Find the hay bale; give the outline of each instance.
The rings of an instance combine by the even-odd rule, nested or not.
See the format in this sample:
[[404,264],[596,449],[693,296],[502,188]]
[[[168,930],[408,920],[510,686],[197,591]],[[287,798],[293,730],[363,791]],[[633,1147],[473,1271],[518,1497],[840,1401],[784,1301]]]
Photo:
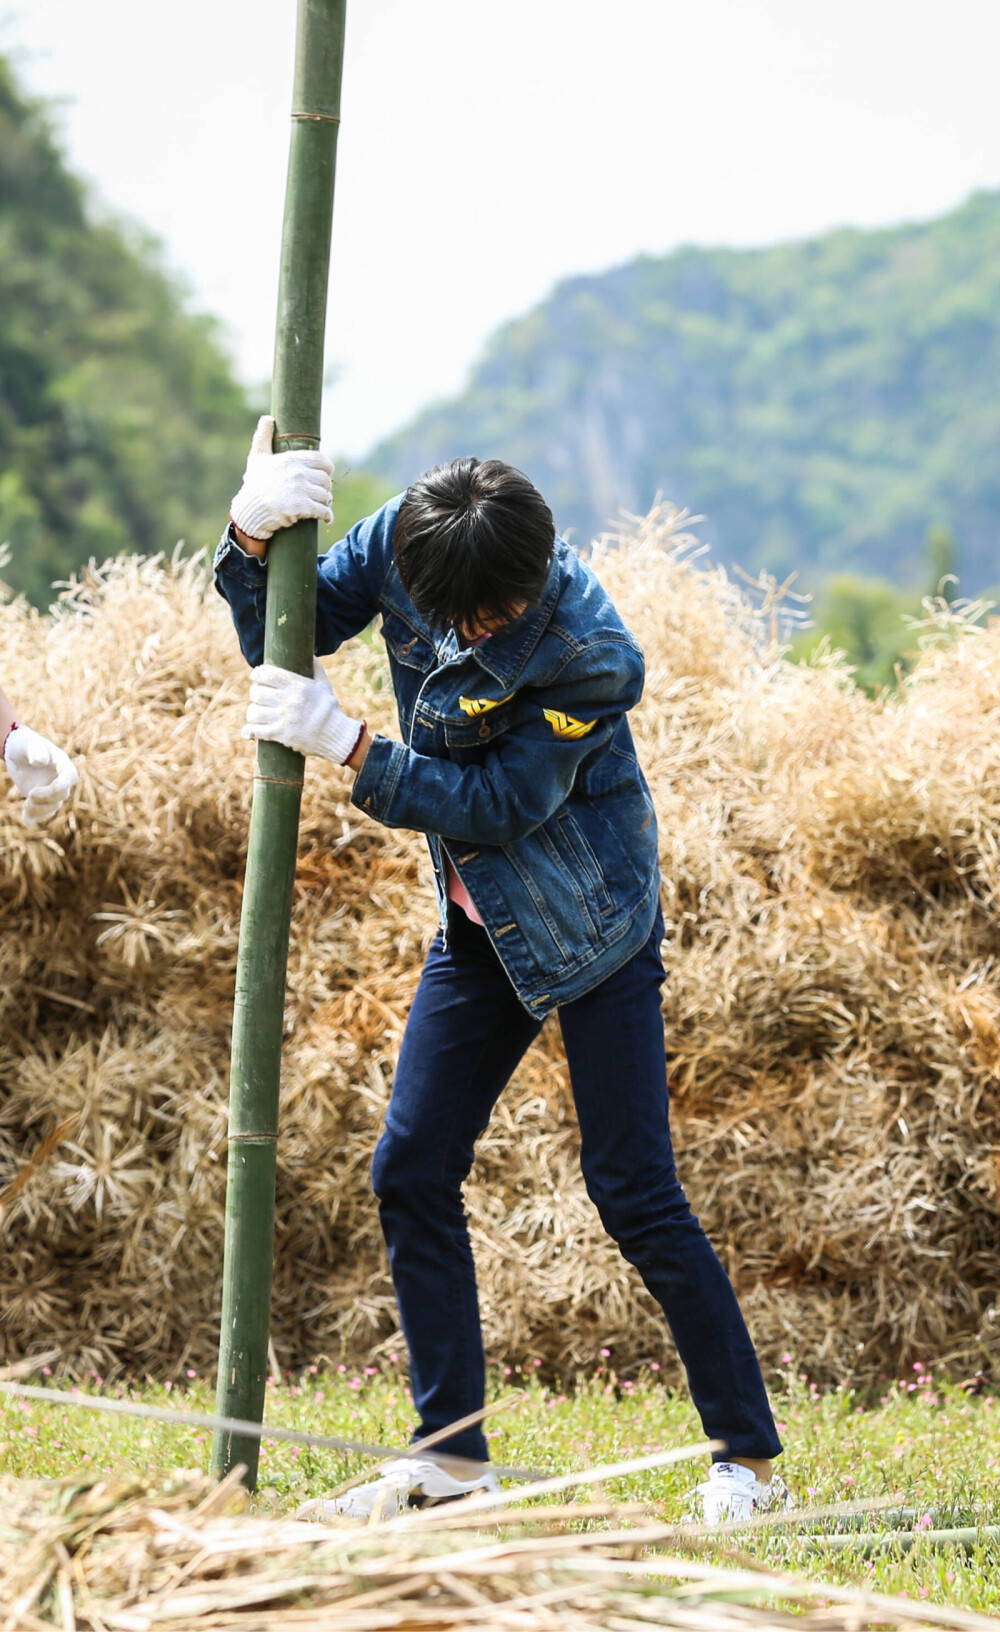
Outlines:
[[[648,652],[647,694],[633,721],[661,820],[668,982],[663,996],[681,1171],[693,1201],[729,1266],[769,1368],[790,1348],[815,1376],[866,1380],[913,1359],[975,1368],[997,1347],[1000,1014],[993,919],[1000,866],[1000,625],[977,632],[953,615],[896,698],[871,702],[832,657],[807,670],[785,663],[774,641],[774,607],[756,605],[721,572],[699,570],[675,512],[664,506],[598,557],[599,571]],[[47,618],[16,602],[0,605],[0,673],[35,725],[67,744],[82,770],[75,801],[50,829],[23,829],[14,798],[0,803],[0,1187],[14,1178],[61,1122],[71,1127],[5,1207],[0,1286],[0,1354],[58,1345],[68,1369],[173,1371],[182,1363],[213,1364],[219,1304],[229,1031],[253,750],[239,739],[246,675],[225,610],[195,563],[128,560],[90,571]],[[313,761],[307,777],[290,961],[279,1174],[274,1341],[283,1364],[346,1352],[360,1361],[400,1341],[367,1173],[403,1024],[435,916],[421,839],[380,829],[351,808],[344,773]],[[578,1175],[576,1129],[557,1025],[547,1024],[484,1136],[468,1194],[490,1353],[568,1372],[610,1345],[620,1368],[665,1354],[661,1317],[601,1230]],[[393,711],[381,645],[357,640],[329,664],[345,706],[392,732]]]

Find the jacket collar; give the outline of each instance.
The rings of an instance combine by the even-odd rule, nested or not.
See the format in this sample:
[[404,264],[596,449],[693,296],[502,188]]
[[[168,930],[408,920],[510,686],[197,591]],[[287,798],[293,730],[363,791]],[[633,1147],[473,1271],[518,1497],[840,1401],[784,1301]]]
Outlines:
[[557,538],[549,574],[541,600],[510,623],[495,631],[487,642],[470,650],[469,655],[507,690],[515,685],[551,618],[559,598],[562,575],[561,551],[567,547]]
[[[562,563],[564,554],[570,547],[557,537],[551,566],[541,600],[507,625],[495,631],[488,641],[464,653],[508,690],[515,685],[551,618],[561,593],[564,569]],[[394,562],[382,591],[383,602],[404,617],[414,630],[422,634],[432,648],[439,651],[439,643],[405,592]]]

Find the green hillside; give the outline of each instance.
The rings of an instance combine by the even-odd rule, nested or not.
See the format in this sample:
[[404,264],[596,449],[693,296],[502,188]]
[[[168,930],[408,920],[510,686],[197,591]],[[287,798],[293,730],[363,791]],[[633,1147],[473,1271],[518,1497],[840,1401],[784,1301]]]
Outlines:
[[962,590],[970,592],[1000,580],[1000,193],[980,194],[941,220],[882,231],[840,230],[811,241],[747,251],[688,248],[561,284],[541,306],[499,331],[460,397],[427,410],[364,461],[396,486],[441,458],[471,452],[502,457],[524,468],[550,499],[559,527],[586,541],[622,508],[645,512],[658,492],[706,518],[699,530],[722,558],[781,573],[798,567],[809,585],[832,571],[853,569],[924,587],[927,527],[949,525],[957,539]]
[[92,556],[102,559],[123,549],[171,550],[181,538],[193,546],[213,542],[243,464],[254,413],[222,350],[211,319],[190,314],[181,292],[160,267],[155,246],[119,226],[95,219],[83,188],[67,173],[43,109],[23,98],[8,65],[0,61],[0,542],[10,542],[14,557],[3,576],[42,601],[50,584]]

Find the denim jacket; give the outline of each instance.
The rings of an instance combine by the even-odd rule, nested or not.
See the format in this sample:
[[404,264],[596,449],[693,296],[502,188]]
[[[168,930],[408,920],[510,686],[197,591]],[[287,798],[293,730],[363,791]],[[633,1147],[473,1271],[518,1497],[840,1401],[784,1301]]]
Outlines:
[[[626,714],[641,698],[644,656],[591,569],[559,538],[542,600],[476,647],[462,650],[453,631],[432,631],[405,592],[393,557],[392,536],[401,496],[352,528],[318,563],[317,655],[329,654],[381,615],[403,741],[375,735],[352,792],[353,804],[384,825],[421,831],[428,837],[445,939],[448,931],[445,856],[450,860],[477,910],[522,1004],[539,1019],[556,1006],[580,997],[634,955],[650,935],[658,900],[657,829],[652,801],[635,754]],[[230,527],[215,554],[215,585],[230,605],[243,654],[251,665],[262,663],[267,565],[240,550]]]

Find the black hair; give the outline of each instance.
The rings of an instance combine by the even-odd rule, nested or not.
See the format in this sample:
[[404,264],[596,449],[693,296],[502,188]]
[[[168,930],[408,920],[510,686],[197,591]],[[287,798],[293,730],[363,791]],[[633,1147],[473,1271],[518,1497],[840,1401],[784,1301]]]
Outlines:
[[506,621],[542,598],[552,559],[555,539],[553,516],[541,495],[522,472],[500,461],[463,457],[433,467],[407,489],[398,514],[393,537],[394,552],[403,585],[418,611],[433,626],[469,626],[482,617]]

